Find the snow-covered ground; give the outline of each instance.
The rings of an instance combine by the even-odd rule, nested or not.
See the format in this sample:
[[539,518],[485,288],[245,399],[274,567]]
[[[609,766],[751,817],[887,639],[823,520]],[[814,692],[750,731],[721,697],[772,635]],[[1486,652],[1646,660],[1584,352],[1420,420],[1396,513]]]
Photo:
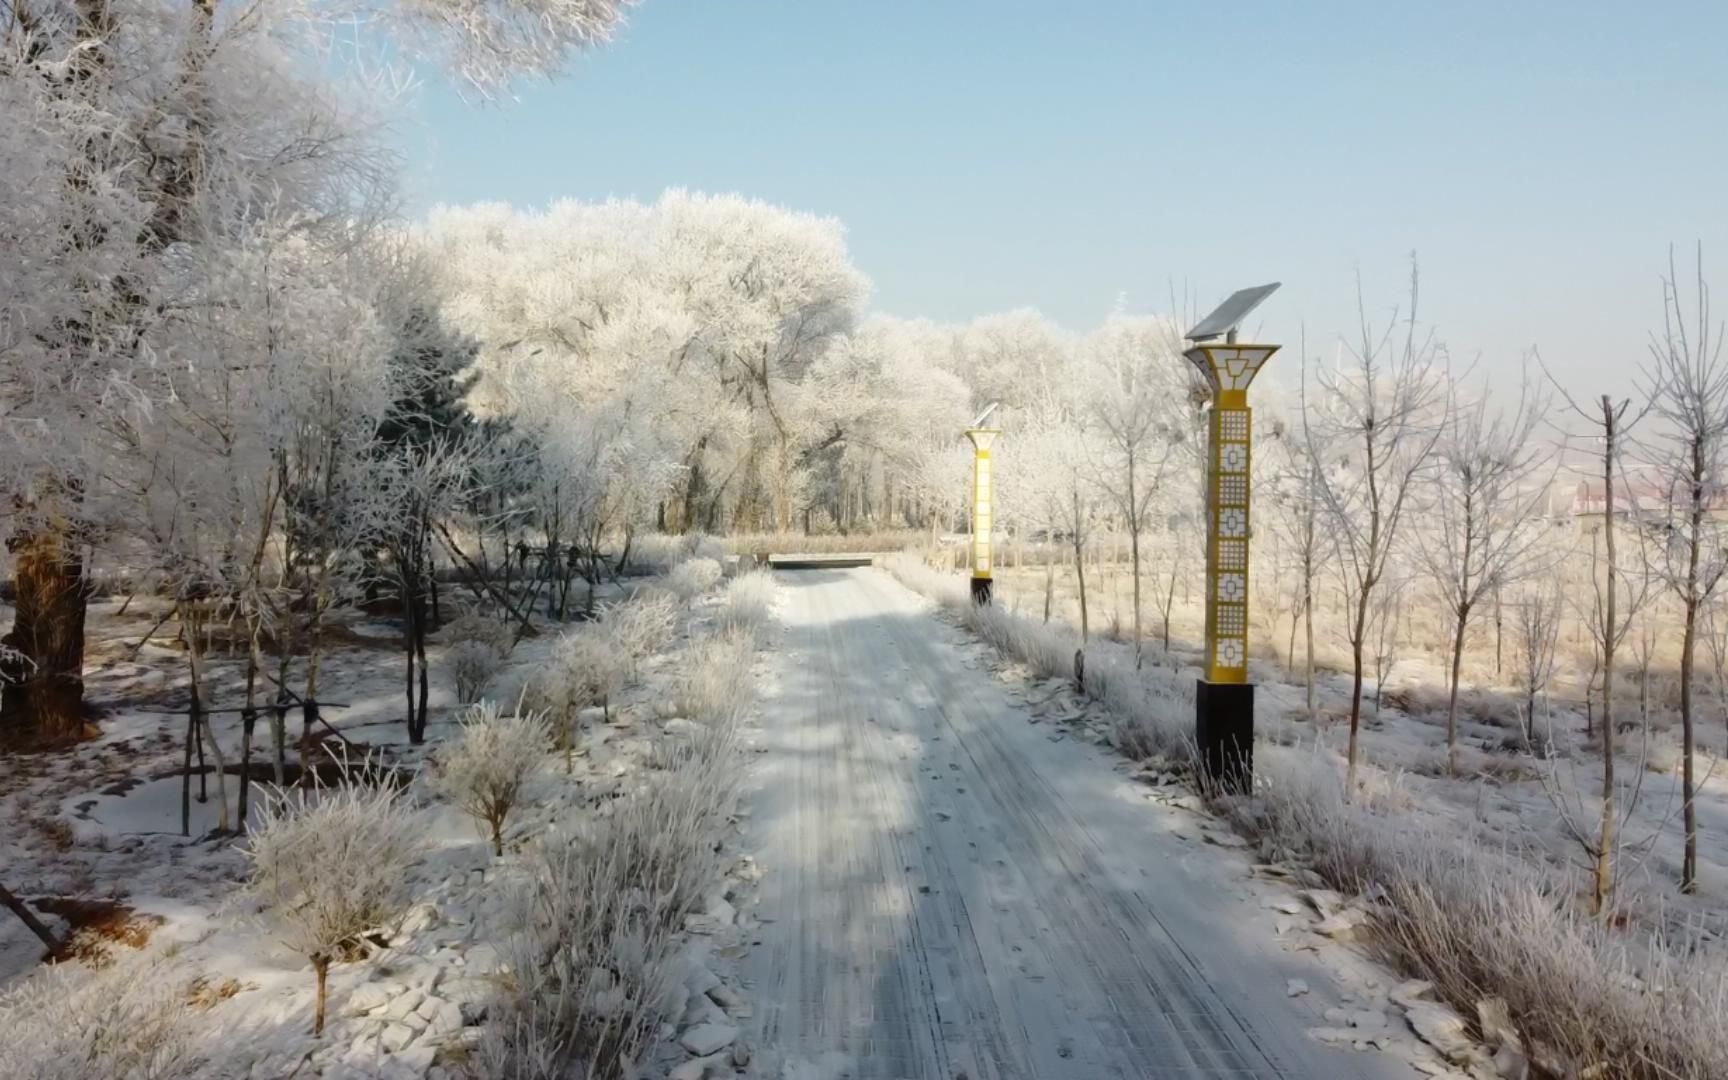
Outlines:
[[[518,886],[531,874],[530,841],[553,825],[565,830],[629,790],[699,725],[671,712],[692,642],[728,615],[712,592],[685,609],[671,644],[643,661],[634,681],[611,701],[609,721],[597,707],[584,713],[582,740],[567,767],[561,754],[540,771],[506,829],[507,854],[495,860],[484,832],[428,782],[422,767],[455,730],[459,712],[438,645],[429,649],[434,684],[426,744],[411,747],[401,718],[403,661],[398,629],[386,620],[345,621],[340,646],[326,658],[319,698],[347,706],[326,710],[328,740],[354,758],[409,775],[426,851],[410,872],[411,907],[400,926],[381,928],[370,955],[330,968],[328,1026],[320,1039],[310,1035],[314,981],[308,961],[279,942],[259,906],[240,891],[248,870],[240,836],[214,832],[219,817],[216,779],[194,780],[190,836],[181,834],[181,759],[185,726],[184,653],[174,647],[172,622],[135,649],[162,612],[137,599],[121,616],[116,602],[101,601],[91,610],[88,698],[103,711],[100,737],[66,751],[0,757],[0,880],[37,909],[59,936],[83,926],[62,968],[102,968],[157,956],[176,980],[191,975],[200,1042],[224,1044],[204,1076],[459,1076],[478,1041]],[[40,963],[42,947],[20,921],[0,916],[0,991],[30,996],[34,982],[63,974]],[[513,705],[525,680],[545,663],[557,639],[556,627],[542,626],[540,636],[519,642],[486,697]],[[219,653],[210,660],[208,701],[221,709],[239,704],[242,658]],[[650,1056],[669,1069],[684,1062],[679,1011],[661,1028]],[[253,807],[265,795],[269,758],[267,725],[260,723],[254,753]],[[237,714],[212,719],[232,772],[241,736]],[[690,950],[690,978],[708,989],[702,948]],[[232,773],[224,782],[232,821],[239,791]],[[724,908],[725,881],[715,881],[709,907]],[[702,930],[718,920],[704,908],[693,925]],[[289,740],[299,738],[299,714],[289,715]]]
[[[1395,652],[1377,708],[1372,662],[1364,692],[1362,753],[1396,785],[1409,809],[1429,816],[1440,833],[1478,835],[1495,845],[1517,845],[1568,871],[1581,892],[1588,890],[1588,859],[1572,833],[1573,826],[1592,836],[1598,819],[1601,772],[1599,742],[1588,738],[1577,673],[1562,654],[1552,693],[1537,709],[1536,737],[1548,751],[1539,757],[1518,746],[1515,738],[1523,694],[1511,684],[1512,645],[1508,643],[1505,682],[1492,680],[1492,639],[1474,642],[1488,657],[1467,665],[1459,703],[1459,775],[1448,775],[1445,730],[1446,680],[1444,656],[1407,643]],[[1721,935],[1720,913],[1728,909],[1728,769],[1722,761],[1724,727],[1712,699],[1703,697],[1698,742],[1699,891],[1687,897],[1677,891],[1682,853],[1680,747],[1676,719],[1656,709],[1651,724],[1618,734],[1616,761],[1623,844],[1618,870],[1620,904],[1629,914]],[[1261,734],[1342,754],[1347,738],[1351,684],[1346,655],[1321,632],[1317,685],[1318,725],[1309,720],[1302,674],[1278,662],[1264,641],[1252,666]],[[1202,609],[1178,595],[1172,621],[1172,650],[1166,655],[1159,637],[1162,621],[1150,595],[1145,598],[1146,660],[1170,671],[1172,682],[1189,683],[1199,675]],[[1091,623],[1095,633],[1132,627],[1132,602],[1127,580],[1120,574],[1092,584]],[[1029,617],[1042,617],[1044,570],[1029,568],[998,573],[1000,603]],[[1053,618],[1078,621],[1072,571],[1059,570]],[[1638,688],[1625,678],[1615,693],[1619,724],[1639,720]]]

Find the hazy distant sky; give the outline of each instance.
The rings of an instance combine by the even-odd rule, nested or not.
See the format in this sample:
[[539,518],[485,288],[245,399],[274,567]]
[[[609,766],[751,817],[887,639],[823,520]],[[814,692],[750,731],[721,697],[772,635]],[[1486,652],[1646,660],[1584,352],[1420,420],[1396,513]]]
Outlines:
[[667,186],[738,192],[843,219],[856,263],[874,280],[873,309],[949,321],[1029,305],[1074,330],[1090,327],[1122,301],[1130,311],[1167,311],[1172,288],[1204,309],[1235,287],[1276,279],[1286,284],[1263,310],[1262,336],[1294,346],[1301,323],[1316,353],[1354,324],[1356,269],[1376,315],[1400,301],[1412,249],[1423,267],[1423,314],[1457,355],[1504,369],[1532,344],[1582,392],[1625,385],[1662,313],[1658,280],[1672,242],[1687,262],[1699,239],[1725,297],[1728,287],[1728,3],[1460,2],[991,2],[971,0],[646,0],[618,42],[553,83],[524,84],[513,102],[474,106],[432,82],[400,128],[412,207],[493,199],[534,207],[560,197],[654,196]]

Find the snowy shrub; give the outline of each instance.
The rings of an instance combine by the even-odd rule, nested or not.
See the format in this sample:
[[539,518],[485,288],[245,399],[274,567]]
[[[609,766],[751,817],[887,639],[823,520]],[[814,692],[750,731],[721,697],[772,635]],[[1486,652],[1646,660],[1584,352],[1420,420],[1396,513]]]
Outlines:
[[721,541],[703,534],[693,534],[690,538],[690,552],[693,559],[712,561],[723,567],[727,559],[726,547]]
[[772,611],[776,588],[772,574],[766,570],[757,569],[746,572],[732,579],[724,590],[723,599],[722,625],[730,630],[734,629],[753,635],[772,620]]
[[627,563],[620,567],[623,571],[636,574],[663,575],[689,555],[686,537],[657,533],[635,537],[630,544]]
[[488,831],[495,857],[503,854],[503,830],[509,814],[527,784],[542,765],[552,743],[543,717],[530,711],[504,716],[496,706],[487,702],[469,711],[462,721],[461,733],[440,750],[432,782]]
[[672,593],[656,589],[643,589],[627,601],[602,606],[599,626],[630,659],[633,668],[643,659],[665,648],[677,631],[678,601]]
[[615,1079],[661,1024],[678,969],[678,930],[720,873],[718,850],[736,800],[735,768],[728,752],[694,754],[675,772],[651,778],[640,790],[607,804],[603,815],[571,831],[547,836],[538,849],[534,879],[520,902],[519,926],[499,950],[507,970],[479,1049],[483,1075],[538,1080],[577,1076]]
[[1728,1076],[1728,958],[1719,945],[1655,940],[1647,946],[1582,911],[1574,890],[1538,861],[1474,838],[1425,827],[1371,787],[1345,803],[1340,765],[1332,754],[1272,747],[1259,750],[1254,814],[1238,816],[1237,825],[1275,847],[1306,859],[1328,884],[1348,895],[1380,895],[1373,938],[1392,963],[1435,984],[1437,994],[1470,1017],[1485,998],[1501,998],[1518,1028],[1524,1054],[1559,1075],[1599,1075],[1645,1080]]
[[721,562],[707,558],[691,558],[674,567],[666,582],[667,587],[682,600],[687,603],[714,588],[722,578]]
[[188,1005],[191,978],[154,952],[126,955],[98,970],[72,964],[58,965],[30,976],[0,997],[0,1076],[22,1080],[82,1080],[96,1076],[121,1080],[177,1080],[209,1064],[196,1043],[194,1017]]
[[470,611],[445,624],[438,632],[438,639],[444,643],[453,646],[471,642],[485,645],[501,657],[507,657],[513,646],[513,630],[503,622],[490,616]]
[[447,651],[444,662],[452,677],[458,702],[463,705],[473,705],[502,668],[504,659],[491,645],[480,641],[466,640],[453,645]]
[[565,752],[568,767],[582,710],[597,705],[609,710],[610,697],[626,684],[631,670],[631,657],[617,645],[601,624],[580,629],[563,635],[555,646],[546,664],[530,678],[524,688],[522,706],[544,717],[558,747]]
[[389,784],[347,783],[333,788],[276,790],[265,795],[259,821],[246,852],[251,864],[247,893],[265,906],[264,914],[284,943],[310,960],[317,978],[314,1033],[323,1032],[326,977],[331,962],[364,955],[364,935],[398,920],[408,904],[407,872],[422,853],[423,823],[404,793]]
[[741,632],[723,632],[694,639],[690,644],[679,672],[672,706],[677,715],[711,724],[734,724],[740,719],[752,696],[752,685],[747,675],[753,659],[755,644],[753,637]]

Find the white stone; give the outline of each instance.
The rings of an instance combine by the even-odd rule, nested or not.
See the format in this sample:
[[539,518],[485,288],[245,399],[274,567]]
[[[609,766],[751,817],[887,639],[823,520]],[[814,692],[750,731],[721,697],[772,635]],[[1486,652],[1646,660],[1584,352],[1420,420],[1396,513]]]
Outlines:
[[440,914],[436,906],[430,903],[420,903],[410,909],[400,925],[399,934],[404,937],[410,937],[423,931],[437,927],[441,921]]
[[723,897],[717,896],[710,899],[706,913],[707,917],[722,926],[733,925],[736,920],[737,912],[734,906]]
[[1330,913],[1314,927],[1317,932],[1332,938],[1341,938],[1351,935],[1357,926],[1366,920],[1366,913],[1357,908],[1347,908]]
[[732,1044],[738,1036],[739,1029],[728,1024],[710,1023],[703,1023],[688,1029],[679,1038],[680,1045],[694,1056],[703,1057],[713,1054]]
[[392,1000],[384,1012],[385,1017],[391,1020],[400,1021],[413,1012],[426,997],[423,990],[410,989],[405,991]]
[[710,1067],[720,1068],[724,1065],[723,1054],[714,1055],[690,1059],[672,1069],[668,1074],[668,1080],[703,1080],[708,1073]]
[[348,1012],[353,1015],[363,1015],[387,1006],[407,989],[403,984],[391,980],[364,984],[358,987],[350,994],[347,1005]]
[[430,1019],[430,1030],[435,1035],[448,1035],[458,1031],[464,1026],[463,1008],[453,1001],[441,1001],[437,1011]]
[[717,1005],[724,1009],[729,1010],[743,1003],[743,1000],[736,991],[722,984],[714,987],[708,991],[707,996]]
[[1287,996],[1294,997],[1303,995],[1309,993],[1309,987],[1305,980],[1297,978],[1287,979]]
[[1312,905],[1316,912],[1324,917],[1340,910],[1345,906],[1345,898],[1339,893],[1333,890],[1316,888],[1303,890],[1300,894],[1302,898]]
[[1411,1027],[1421,1039],[1454,1063],[1466,1061],[1472,1057],[1475,1047],[1467,1035],[1465,1022],[1455,1011],[1443,1005],[1428,1003],[1418,1003],[1407,1011],[1407,1019]]
[[685,1028],[711,1024],[726,1024],[728,1019],[726,1012],[714,1003],[705,995],[697,995],[691,998],[689,1006],[681,1018],[679,1026]]
[[1422,998],[1433,988],[1432,983],[1425,980],[1413,979],[1401,983],[1391,989],[1388,996],[1393,1003],[1405,1008],[1410,1008],[1420,1003]]
[[386,1052],[394,1053],[408,1046],[414,1039],[416,1032],[405,1024],[392,1023],[386,1026],[380,1038],[380,1045]]
[[704,994],[713,988],[721,984],[721,980],[714,972],[703,966],[695,966],[686,980],[686,985],[692,994]]
[[436,1047],[423,1043],[417,1043],[395,1054],[395,1060],[400,1065],[405,1066],[417,1076],[423,1076],[431,1067],[437,1052]]

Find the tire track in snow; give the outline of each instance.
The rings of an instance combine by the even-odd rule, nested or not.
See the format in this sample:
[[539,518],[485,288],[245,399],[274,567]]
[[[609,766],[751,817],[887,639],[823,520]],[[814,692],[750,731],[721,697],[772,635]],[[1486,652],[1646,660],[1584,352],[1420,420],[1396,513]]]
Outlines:
[[1216,895],[1216,880],[1190,872],[1183,844],[1148,827],[1150,808],[1119,794],[1124,781],[1090,748],[1047,740],[989,674],[968,666],[951,630],[926,614],[922,602],[878,570],[782,573],[786,607],[774,691],[765,701],[751,827],[764,877],[756,910],[766,921],[744,966],[756,1003],[760,1061],[827,1062],[827,1070],[803,1074],[870,1080],[1133,1080],[1409,1077],[1411,1072],[1377,1056],[1340,1052],[1309,1040],[1284,995],[1276,947],[1248,939]]

